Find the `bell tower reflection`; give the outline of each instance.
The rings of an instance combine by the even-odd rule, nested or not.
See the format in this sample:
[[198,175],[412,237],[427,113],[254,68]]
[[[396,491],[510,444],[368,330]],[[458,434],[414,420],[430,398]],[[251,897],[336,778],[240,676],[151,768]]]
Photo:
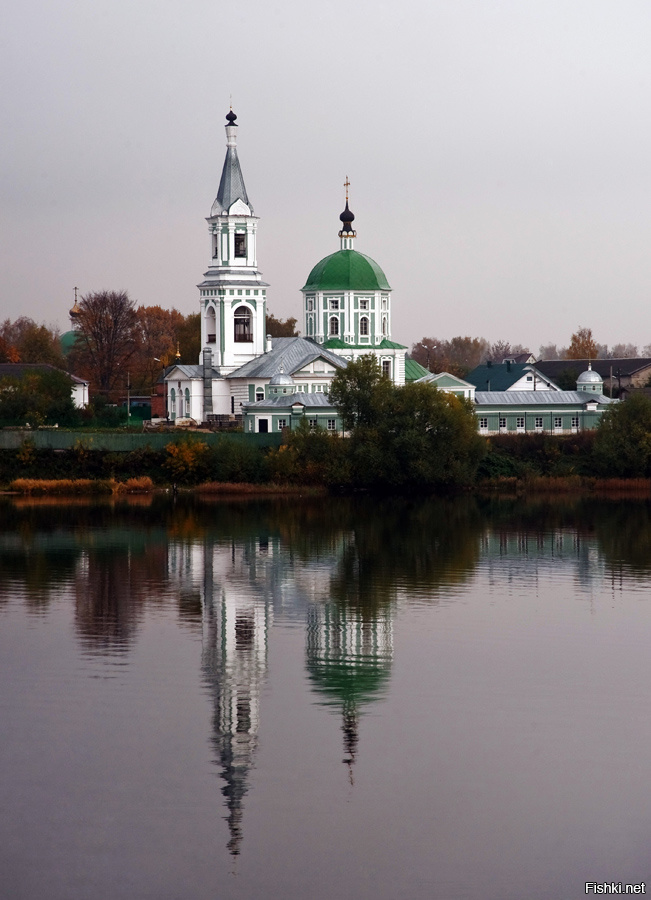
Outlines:
[[258,741],[261,687],[266,673],[268,631],[272,619],[271,606],[259,592],[261,585],[250,580],[251,572],[246,557],[258,550],[257,546],[249,547],[244,555],[233,547],[205,542],[204,548],[203,573],[203,622],[202,673],[213,702],[212,742],[223,785],[221,789],[228,812],[226,817],[230,833],[227,850],[234,856],[239,855],[242,838],[243,802],[248,789],[249,772],[253,765]]

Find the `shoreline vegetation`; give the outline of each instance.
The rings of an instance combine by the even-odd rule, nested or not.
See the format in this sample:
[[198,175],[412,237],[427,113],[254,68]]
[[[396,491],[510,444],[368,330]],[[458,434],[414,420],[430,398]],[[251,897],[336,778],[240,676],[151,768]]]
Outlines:
[[[53,479],[23,478],[12,481],[0,494],[35,497],[44,496],[86,496],[123,497],[127,495],[179,492],[201,495],[237,497],[242,495],[255,496],[326,496],[331,492],[326,486],[291,484],[237,482],[207,482],[194,485],[157,485],[146,476],[119,481],[112,479]],[[534,476],[529,478],[503,477],[480,480],[465,489],[464,493],[495,494],[517,496],[530,495],[575,494],[651,496],[651,478],[600,478],[571,476]]]
[[471,402],[423,384],[414,383],[398,388],[383,376],[373,358],[363,356],[334,377],[330,395],[339,410],[347,436],[311,427],[306,419],[294,430],[285,430],[271,446],[238,434],[211,444],[201,435],[186,434],[155,449],[150,445],[129,449],[98,449],[83,439],[64,449],[40,447],[27,436],[17,449],[0,449],[0,486],[24,494],[122,494],[191,489],[206,495],[331,493],[422,494],[440,495],[474,491],[498,493],[648,493],[651,489],[651,400],[637,395],[607,410],[595,430],[563,435],[536,433],[479,435]]

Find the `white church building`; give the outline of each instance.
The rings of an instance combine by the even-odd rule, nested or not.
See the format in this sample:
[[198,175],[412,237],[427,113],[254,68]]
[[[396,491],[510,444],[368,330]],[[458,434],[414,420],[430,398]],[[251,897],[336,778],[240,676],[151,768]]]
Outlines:
[[[340,216],[339,249],[315,264],[303,287],[304,337],[274,339],[266,335],[267,285],[258,267],[257,242],[259,222],[247,193],[237,152],[237,117],[231,110],[226,117],[226,155],[215,201],[208,216],[210,263],[198,288],[201,317],[201,355],[197,365],[174,365],[165,376],[168,415],[171,420],[191,419],[197,422],[219,422],[242,414],[249,405],[269,399],[269,382],[275,377],[274,395],[278,393],[278,381],[285,382],[286,393],[325,395],[337,370],[362,354],[374,353],[384,373],[397,384],[405,384],[405,346],[391,340],[391,287],[378,263],[355,250],[354,216],[348,206],[348,181],[346,185],[346,207]],[[424,375],[426,370],[409,360],[408,381]]]

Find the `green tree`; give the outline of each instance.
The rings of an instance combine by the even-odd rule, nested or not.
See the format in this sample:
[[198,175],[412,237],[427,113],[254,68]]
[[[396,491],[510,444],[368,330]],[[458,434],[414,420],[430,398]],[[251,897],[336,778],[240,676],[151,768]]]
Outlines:
[[21,376],[10,376],[0,379],[0,420],[6,423],[17,424],[53,424],[68,425],[77,423],[79,414],[74,405],[71,394],[72,381],[65,372],[53,369],[45,369],[31,371]]
[[369,355],[350,363],[347,369],[335,375],[329,397],[337,406],[349,435],[342,482],[365,487],[412,489],[457,486],[472,483],[485,448],[485,442],[477,435],[477,425],[472,406],[469,402],[425,384],[395,385],[382,374],[374,357]]
[[627,400],[610,406],[602,417],[597,430],[594,446],[594,456],[596,468],[601,475],[613,477],[645,477],[651,475],[651,400],[642,394],[632,394]]
[[393,386],[389,379],[383,375],[378,362],[374,355],[366,354],[353,361],[350,361],[345,369],[340,369],[333,379],[329,393],[332,403],[338,407],[345,429],[366,428],[376,426],[385,414],[387,405],[392,395]]

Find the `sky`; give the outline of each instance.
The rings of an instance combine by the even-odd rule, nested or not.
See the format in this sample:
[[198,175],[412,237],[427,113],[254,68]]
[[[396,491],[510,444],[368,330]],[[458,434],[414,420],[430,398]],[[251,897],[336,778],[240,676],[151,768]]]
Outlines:
[[231,102],[238,117],[238,151],[250,200],[259,218],[258,264],[269,286],[269,309],[276,315],[302,317],[300,289],[314,263],[340,247],[337,235],[348,175],[359,250],[379,262],[393,289],[392,338],[409,345],[424,337],[476,336],[526,345],[535,352],[542,344],[566,345],[578,327],[590,327],[599,343],[651,344],[651,4],[646,0],[302,0],[92,0],[22,0],[5,8],[0,45],[0,319],[24,315],[67,329],[74,291],[127,290],[136,303],[199,311],[197,286],[211,258],[206,219],[217,191],[225,150],[224,118]]

